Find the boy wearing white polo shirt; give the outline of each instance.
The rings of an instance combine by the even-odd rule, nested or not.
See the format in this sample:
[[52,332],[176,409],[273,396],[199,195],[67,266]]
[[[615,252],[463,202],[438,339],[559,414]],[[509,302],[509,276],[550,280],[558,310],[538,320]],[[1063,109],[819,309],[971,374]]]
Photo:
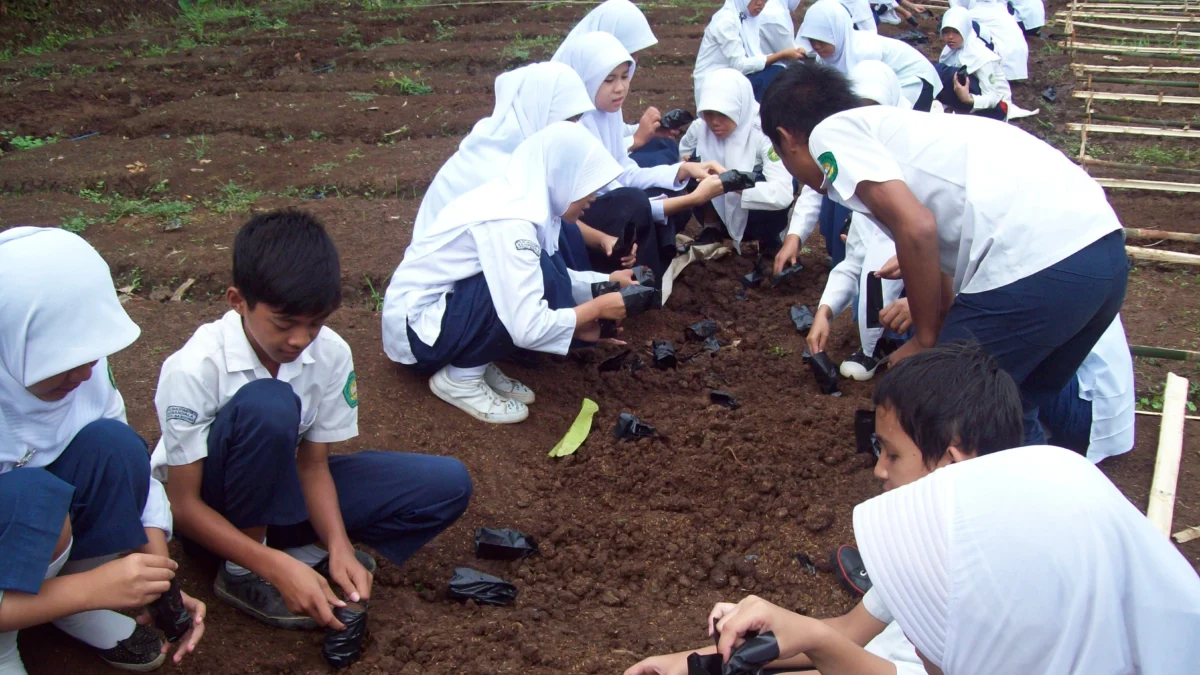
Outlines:
[[286,628],[343,627],[331,610],[344,604],[329,586],[332,581],[354,603],[369,599],[375,562],[350,544],[351,537],[366,542],[398,565],[462,515],[473,490],[465,468],[453,458],[377,451],[331,456],[331,445],[357,436],[358,394],[351,350],[344,340],[323,324],[341,301],[341,276],[337,250],[319,222],[304,212],[282,211],[257,215],[236,235],[233,257],[233,284],[225,294],[232,309],[217,321],[205,325],[163,365],[155,401],[163,436],[151,457],[154,474],[168,484],[177,531],[189,550],[205,549],[223,560],[213,588],[217,597],[269,625]]
[[1043,444],[1044,435],[1038,420],[1038,406],[1049,404],[1067,384],[1119,310],[1125,294],[1127,269],[1122,227],[1098,184],[1057,150],[1017,128],[970,116],[932,116],[881,106],[861,107],[846,78],[832,69],[815,63],[796,63],[767,88],[761,108],[762,125],[788,170],[800,181],[852,209],[872,216],[896,242],[898,265],[885,265],[879,275],[904,279],[915,331],[915,337],[891,357],[893,362],[943,342],[977,340],[1016,381],[1021,389],[1027,445]]

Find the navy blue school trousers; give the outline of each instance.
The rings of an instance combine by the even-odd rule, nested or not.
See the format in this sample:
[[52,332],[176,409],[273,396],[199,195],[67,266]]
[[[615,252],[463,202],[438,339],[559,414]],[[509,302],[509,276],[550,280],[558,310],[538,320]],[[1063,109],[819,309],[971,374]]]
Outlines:
[[141,547],[148,542],[141,520],[149,489],[150,467],[147,445],[131,427],[117,420],[100,419],[83,427],[54,462],[41,468],[17,468],[0,476],[0,561],[0,589],[36,594],[42,583],[67,517],[71,520],[73,541],[70,559],[79,560],[119,553]]
[[1093,416],[1092,401],[1082,399],[1079,395],[1079,384],[1078,377],[1072,377],[1068,384],[1053,401],[1039,409],[1039,418],[1045,430],[1049,432],[1050,442],[1054,445],[1070,449],[1081,454],[1086,454],[1091,441],[1091,428]]
[[1118,230],[1110,233],[1061,261],[1015,282],[985,292],[957,294],[938,338],[939,343],[977,341],[1013,378],[1020,388],[1024,417],[1024,445],[1044,444],[1045,436],[1039,420],[1039,408],[1051,405],[1075,376],[1077,370],[1118,313],[1125,295],[1128,269],[1123,232]]
[[763,95],[766,89],[784,70],[785,66],[781,64],[772,64],[760,71],[746,75],[747,79],[751,82],[753,94],[756,102],[760,103]]
[[852,216],[852,210],[836,202],[827,196],[823,196],[818,218],[818,228],[825,241],[826,250],[832,260],[832,264],[836,265],[846,258],[846,246],[840,235],[848,231],[849,221]]
[[629,153],[629,157],[640,167],[647,168],[678,163],[680,158],[678,144],[674,141],[667,138],[655,137],[639,148]]
[[[300,400],[289,384],[272,378],[254,381],[243,386],[217,414],[208,432],[208,456],[204,459],[201,492],[202,500],[239,529],[267,526],[267,543],[278,549],[319,542],[309,522],[296,461],[301,410]],[[465,513],[472,493],[472,482],[464,465],[455,458],[385,451],[364,451],[351,454],[330,456],[328,461],[345,527],[350,539],[365,542],[398,566]]]

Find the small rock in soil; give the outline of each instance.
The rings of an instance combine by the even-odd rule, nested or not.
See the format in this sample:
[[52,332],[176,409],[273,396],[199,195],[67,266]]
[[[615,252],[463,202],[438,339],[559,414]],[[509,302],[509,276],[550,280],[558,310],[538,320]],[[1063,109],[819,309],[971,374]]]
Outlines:
[[811,533],[819,533],[824,531],[831,527],[835,520],[835,516],[832,511],[825,507],[818,507],[811,510],[804,520],[804,527]]

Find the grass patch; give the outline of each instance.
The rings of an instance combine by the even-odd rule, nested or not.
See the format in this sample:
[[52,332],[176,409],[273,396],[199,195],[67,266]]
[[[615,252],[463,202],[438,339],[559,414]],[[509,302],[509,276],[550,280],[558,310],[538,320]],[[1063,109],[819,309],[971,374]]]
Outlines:
[[28,150],[56,143],[59,140],[57,136],[50,136],[42,138],[34,136],[14,136],[12,131],[0,131],[0,143],[6,142],[15,150],[19,151]]
[[371,93],[357,92],[351,92],[348,94],[352,101],[359,103],[368,103],[373,101],[376,97],[376,95]]
[[363,276],[368,288],[373,310],[375,312],[380,312],[382,309],[384,301],[384,297],[378,291],[373,284],[369,276],[365,275]]
[[52,30],[41,38],[39,41],[22,49],[22,53],[29,55],[39,55],[44,53],[57,51],[72,40],[93,37],[94,33],[89,30],[77,36],[64,33],[54,30]]
[[169,55],[172,51],[170,47],[156,44],[149,44],[145,48],[139,56],[142,57],[161,57]]
[[367,49],[374,49],[378,47],[394,45],[407,43],[408,41],[401,33],[400,29],[396,29],[396,37],[390,37],[384,38],[377,42],[370,45]]
[[203,202],[206,207],[220,214],[239,213],[248,212],[253,203],[263,196],[264,192],[244,187],[231,180],[220,188],[217,197]]
[[361,50],[365,49],[364,37],[358,29],[356,25],[348,23],[344,25],[342,35],[334,42],[339,46],[345,47],[355,50]]
[[500,52],[500,56],[503,61],[509,62],[514,61],[527,62],[533,59],[535,52],[539,52],[538,58],[549,58],[561,43],[563,36],[542,35],[531,38],[525,38],[518,32],[513,40],[506,45]]
[[88,75],[96,71],[96,66],[82,66],[78,64],[72,64],[70,68],[70,75],[74,77],[80,77]]
[[61,224],[61,228],[69,232],[78,234],[86,231],[88,227],[98,222],[95,218],[88,216],[81,211],[77,211],[74,216],[64,217]]
[[80,190],[79,196],[91,202],[107,206],[108,210],[104,216],[104,220],[111,223],[126,217],[143,217],[167,220],[179,217],[191,212],[195,207],[191,204],[176,200],[156,200],[154,196],[167,192],[167,181],[164,180],[146,191],[141,198],[128,198],[118,193],[104,194],[104,183],[98,184],[96,188]]
[[456,32],[456,27],[448,23],[443,23],[435,19],[432,23],[434,31],[433,38],[434,42],[443,42],[452,40]]
[[382,87],[393,89],[403,95],[426,95],[433,93],[433,88],[422,81],[414,80],[407,75],[399,77],[390,74],[388,78],[377,80],[377,84]]
[[1193,167],[1200,162],[1200,152],[1195,149],[1176,146],[1165,146],[1161,144],[1139,147],[1130,151],[1129,157],[1133,162],[1144,165],[1159,166]]
[[204,159],[209,147],[209,140],[206,135],[202,134],[201,135],[187,138],[185,142],[190,148],[184,152],[184,157],[191,157],[198,161]]
[[331,161],[313,166],[311,170],[312,172],[327,173],[339,167],[339,163],[335,161]]

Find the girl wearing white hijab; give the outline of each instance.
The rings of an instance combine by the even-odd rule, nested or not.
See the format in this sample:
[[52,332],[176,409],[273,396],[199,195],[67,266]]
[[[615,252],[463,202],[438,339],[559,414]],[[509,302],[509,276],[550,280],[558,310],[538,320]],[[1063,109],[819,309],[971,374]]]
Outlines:
[[[383,310],[384,349],[390,358],[430,377],[430,388],[439,398],[490,424],[524,421],[534,393],[522,385],[515,388],[525,400],[504,397],[487,386],[487,370],[497,368],[493,363],[520,348],[565,355],[574,338],[592,342],[599,337],[598,319],[620,320],[626,314],[621,294],[611,293],[592,299],[590,284],[610,277],[566,272],[553,260],[559,238],[560,219],[575,219],[587,207],[595,192],[616,178],[622,169],[588,131],[578,124],[556,123],[522,142],[499,177],[455,200],[443,210],[421,239],[413,239],[386,292]],[[626,271],[621,285],[632,283]]]
[[795,26],[792,14],[800,5],[800,0],[768,0],[766,6],[757,18],[761,39],[761,52],[769,54],[779,52],[795,47]]
[[[747,78],[736,70],[726,68],[714,71],[706,77],[701,88],[698,109],[702,118],[692,124],[680,144],[682,154],[696,153],[703,160],[715,160],[728,169],[761,174],[763,179],[750,189],[718,195],[708,203],[712,207],[698,212],[700,222],[704,227],[717,229],[722,238],[731,238],[739,249],[744,238],[759,241],[761,255],[773,256],[779,245],[780,234],[787,225],[787,211],[793,199],[792,178],[780,161],[769,140],[761,131],[758,106]],[[706,212],[716,218],[703,218]]]
[[[1075,452],[1050,446],[1031,446],[998,452],[946,466],[915,482],[893,489],[854,508],[854,534],[882,609],[891,614],[918,651],[929,675],[1117,675],[1190,673],[1200,658],[1200,578],[1180,553],[1096,467]],[[719,623],[723,654],[747,630],[774,631],[784,657],[804,652],[822,672],[892,673],[891,664],[871,658],[809,617],[802,617],[755,598],[742,604]]]
[[713,16],[705,30],[696,60],[693,76],[696,95],[698,100],[703,79],[707,74],[720,68],[730,68],[740,71],[751,81],[755,99],[759,102],[766,88],[782,69],[783,63],[802,58],[806,52],[791,45],[769,54],[763,52],[760,31],[760,17],[768,0],[725,0],[724,4]]
[[848,76],[860,61],[871,60],[882,61],[897,74],[905,97],[914,103],[913,109],[928,112],[935,97],[942,89],[941,80],[933,64],[914,48],[898,40],[879,35],[854,30],[849,15],[836,0],[820,0],[807,10],[797,37],[809,40],[821,60]]
[[[942,17],[941,34],[945,43],[937,67],[945,86],[938,98],[951,111],[968,112],[1006,122],[1009,108],[1012,104],[1012,93],[998,55],[986,46],[974,29],[970,13],[961,7],[950,7]],[[965,83],[958,77],[960,69],[965,69],[968,79]]]
[[1013,16],[1008,11],[1007,4],[1002,0],[949,0],[950,7],[967,9],[971,19],[987,30],[995,51],[999,55],[1003,71],[1009,82],[1027,79],[1028,75],[1028,45],[1023,32]]
[[[584,219],[586,224],[609,235],[619,235],[631,219],[629,214],[638,214],[632,219],[637,229],[637,263],[649,266],[660,279],[675,252],[674,237],[686,224],[692,208],[703,203],[720,193],[719,180],[714,176],[725,169],[715,162],[687,162],[650,167],[639,167],[630,157],[625,145],[622,106],[629,94],[634,65],[632,57],[617,38],[607,33],[597,32],[578,36],[565,46],[559,57],[581,76],[596,109],[581,116],[579,124],[596,137],[622,170],[615,181],[589,209]],[[702,182],[692,194],[679,194],[691,179]],[[593,267],[602,262],[592,257]]]
[[[176,566],[166,548],[173,522],[163,486],[150,476],[147,444],[125,423],[125,406],[106,358],[132,344],[141,332],[120,307],[106,262],[79,236],[51,228],[17,227],[0,234],[0,328],[0,522],[7,523],[0,536],[0,673],[25,673],[16,649],[17,630],[49,621],[97,650],[102,659],[117,667],[148,671],[166,660],[156,631],[112,610],[147,605],[167,591]],[[204,605],[183,594],[196,623],[176,653],[176,662],[193,649],[203,632]],[[133,550],[144,553],[113,561],[117,554]],[[130,581],[141,574],[147,582]]]

